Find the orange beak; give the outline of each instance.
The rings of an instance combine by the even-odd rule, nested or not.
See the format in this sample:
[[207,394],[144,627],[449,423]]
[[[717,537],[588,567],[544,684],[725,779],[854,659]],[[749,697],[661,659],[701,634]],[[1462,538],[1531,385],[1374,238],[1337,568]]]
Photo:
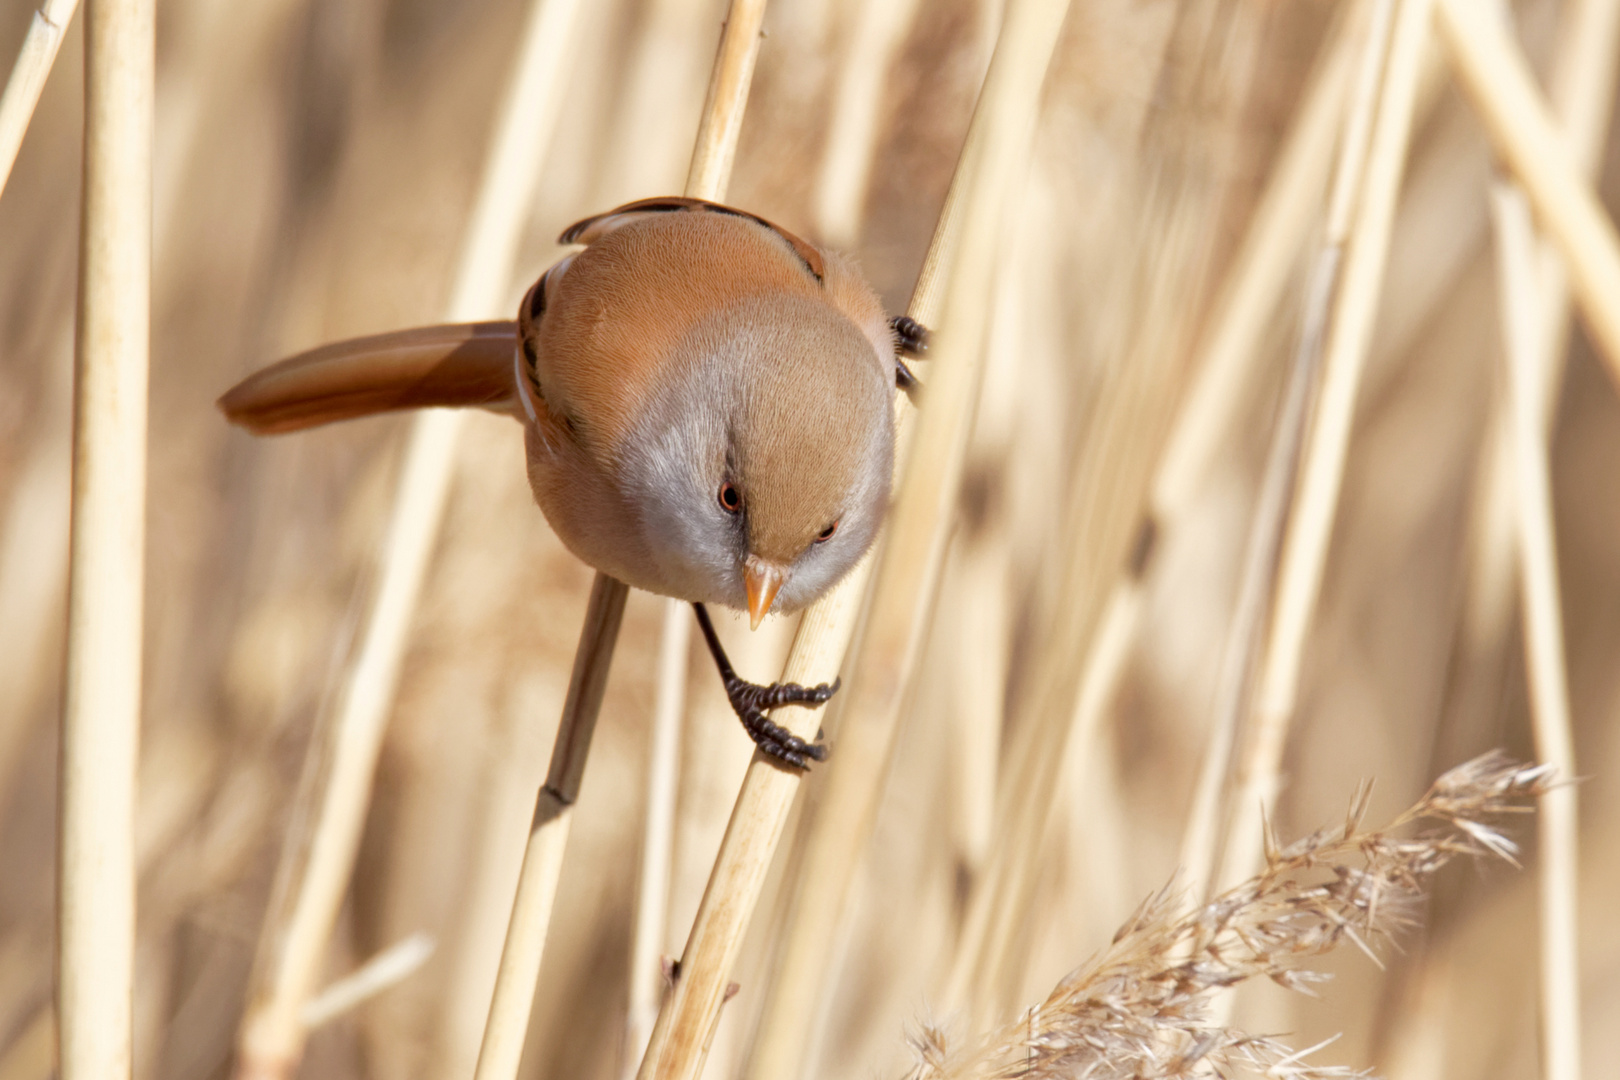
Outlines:
[[745,585],[752,630],[756,630],[769,610],[785,578],[782,568],[752,555],[746,560],[744,571]]

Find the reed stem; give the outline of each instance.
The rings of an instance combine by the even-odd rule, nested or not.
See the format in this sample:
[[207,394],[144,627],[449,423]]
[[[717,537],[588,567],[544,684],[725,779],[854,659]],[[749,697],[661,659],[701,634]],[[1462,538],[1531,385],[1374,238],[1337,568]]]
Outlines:
[[68,631],[59,758],[57,1009],[59,1075],[66,1080],[114,1080],[131,1075],[136,883],[135,846],[136,776],[141,710],[149,337],[155,5],[149,0],[93,0],[86,16],[85,129],[75,387],[73,476]]
[[[539,793],[534,823],[525,852],[475,1080],[509,1080],[517,1074],[571,822],[571,808],[601,701],[600,691],[578,700],[572,688],[558,731],[549,780]],[[687,196],[718,201],[724,198],[758,50],[765,0],[733,0],[719,45],[685,191]],[[575,661],[576,683],[586,669],[597,673],[605,681],[628,587],[598,571]],[[564,789],[554,784],[561,766],[570,774],[572,787]]]
[[[301,1055],[306,1030],[300,1015],[318,980],[332,930],[349,883],[416,605],[444,516],[463,413],[429,409],[413,421],[378,571],[379,583],[366,616],[356,657],[345,678],[335,713],[312,747],[311,766],[325,781],[307,788],[317,812],[308,838],[290,837],[277,875],[291,899],[265,923],[254,979],[255,990],[239,1036],[239,1074],[269,1080],[291,1074]],[[580,0],[537,0],[530,12],[514,72],[495,129],[463,245],[446,319],[455,323],[486,316],[504,301],[522,223],[528,214],[564,89],[570,38]]]
[[1431,0],[1400,0],[1366,159],[1366,172],[1345,251],[1343,277],[1335,295],[1322,364],[1322,383],[1300,469],[1299,486],[1289,513],[1256,695],[1253,724],[1237,773],[1217,889],[1251,876],[1261,856],[1262,817],[1269,817],[1276,798],[1283,750],[1295,712],[1302,656],[1316,606],[1338,506],[1356,401],[1373,330],[1416,105],[1425,47],[1429,37]]
[[[1553,508],[1545,422],[1546,354],[1538,347],[1541,318],[1534,232],[1527,203],[1520,191],[1500,184],[1492,191],[1492,211],[1498,239],[1499,294],[1507,374],[1514,483],[1515,520],[1532,723],[1538,757],[1561,777],[1576,777],[1573,733],[1567,683]],[[1578,1080],[1581,1074],[1579,973],[1577,927],[1578,810],[1575,786],[1566,782],[1542,794],[1538,820],[1539,848],[1542,1075],[1548,1080]]]
[[34,14],[4,91],[0,93],[0,195],[4,191],[17,155],[68,26],[77,6],[77,0],[45,0]]
[[1009,7],[962,151],[951,197],[967,200],[967,217],[958,250],[942,249],[951,273],[948,303],[930,310],[919,302],[939,293],[919,286],[908,315],[927,325],[940,320],[941,332],[914,441],[901,468],[902,482],[888,521],[865,625],[862,659],[848,687],[838,745],[808,840],[789,919],[783,958],[771,987],[749,1075],[790,1078],[803,1068],[832,959],[832,948],[850,886],[867,846],[900,721],[901,707],[910,691],[954,511],[982,362],[998,248],[996,236],[1006,232],[1005,203],[1014,202],[1033,138],[1041,88],[1068,6],[1067,0],[1042,0]]
[[1458,80],[1481,118],[1495,146],[1528,196],[1539,223],[1564,257],[1574,293],[1600,356],[1615,381],[1620,382],[1620,238],[1553,120],[1522,53],[1495,11],[1475,0],[1434,0],[1437,26]]

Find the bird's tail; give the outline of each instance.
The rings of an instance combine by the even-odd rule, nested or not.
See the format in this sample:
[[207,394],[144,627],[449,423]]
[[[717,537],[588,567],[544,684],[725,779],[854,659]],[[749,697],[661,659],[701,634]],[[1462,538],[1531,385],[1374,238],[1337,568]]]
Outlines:
[[518,332],[514,322],[502,321],[424,327],[346,340],[294,355],[241,381],[217,401],[228,420],[258,434],[281,433],[384,412],[434,406],[471,406],[506,411],[515,403],[514,355]]

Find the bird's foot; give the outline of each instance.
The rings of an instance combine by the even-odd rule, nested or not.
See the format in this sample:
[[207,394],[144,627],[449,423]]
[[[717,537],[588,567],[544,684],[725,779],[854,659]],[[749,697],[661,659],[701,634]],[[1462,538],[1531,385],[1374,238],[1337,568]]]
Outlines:
[[920,356],[928,350],[932,334],[926,327],[909,316],[902,315],[890,318],[890,325],[896,334],[897,344],[901,351],[914,356]]
[[919,381],[904,359],[905,355],[920,356],[928,351],[932,335],[928,329],[912,318],[902,315],[890,319],[890,325],[896,336],[896,386],[915,402],[920,391]]
[[766,716],[765,710],[785,705],[820,706],[830,699],[840,686],[841,680],[810,687],[789,683],[762,685],[747,682],[733,675],[724,679],[727,696],[748,734],[765,754],[798,768],[807,769],[811,761],[825,761],[828,753],[826,745],[802,739]]

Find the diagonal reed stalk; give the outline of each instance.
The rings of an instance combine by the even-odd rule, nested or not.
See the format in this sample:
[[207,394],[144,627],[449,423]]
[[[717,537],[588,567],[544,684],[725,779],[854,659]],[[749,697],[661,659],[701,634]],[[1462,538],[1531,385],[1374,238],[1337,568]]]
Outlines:
[[1474,0],[1434,0],[1437,27],[1458,82],[1472,103],[1500,155],[1527,196],[1541,226],[1562,255],[1575,296],[1600,356],[1615,381],[1620,382],[1620,238],[1553,118],[1522,52],[1494,8]]
[[919,0],[867,0],[856,9],[833,95],[827,142],[816,187],[815,218],[819,234],[828,243],[842,248],[853,244],[858,236],[873,164],[878,145],[878,128],[881,115],[883,82],[917,12]]
[[[927,400],[905,463],[899,493],[887,523],[864,626],[862,652],[842,705],[837,752],[817,803],[788,918],[782,958],[771,986],[748,1074],[788,1079],[803,1068],[832,959],[829,943],[835,939],[849,889],[869,840],[903,708],[911,687],[957,501],[974,397],[979,383],[997,255],[993,237],[1007,228],[993,207],[1016,199],[1033,138],[1041,88],[1068,6],[1068,0],[1043,0],[1008,10],[965,141],[950,198],[967,198],[977,233],[965,233],[959,252],[930,250],[929,266],[954,265],[948,304],[941,306],[929,279],[921,278],[908,314],[928,326],[939,318],[950,336],[941,340],[938,372],[928,383]],[[982,171],[975,154],[997,154],[996,172]]]
[[[1468,541],[1467,588],[1456,649],[1465,662],[1481,663],[1502,649],[1512,611],[1514,556],[1525,556],[1520,575],[1528,585],[1530,564],[1516,537],[1525,527],[1516,474],[1529,451],[1515,438],[1514,395],[1504,395],[1491,412],[1483,445],[1484,456],[1472,496]],[[1612,0],[1577,0],[1564,10],[1550,73],[1549,100],[1581,174],[1591,179],[1598,167],[1612,112],[1620,35],[1620,4]],[[1578,1014],[1568,1003],[1577,1001],[1568,935],[1575,922],[1573,910],[1562,910],[1564,897],[1574,898],[1572,878],[1559,887],[1550,879],[1566,877],[1573,863],[1575,818],[1572,810],[1549,805],[1540,820],[1544,850],[1554,854],[1538,866],[1543,888],[1551,891],[1544,901],[1542,963],[1543,1069],[1546,1076],[1570,1075],[1579,1056]],[[1533,348],[1540,409],[1540,442],[1546,443],[1564,372],[1570,317],[1568,278],[1555,246],[1543,239],[1535,244],[1533,272],[1517,267],[1515,277],[1533,274],[1536,309],[1528,314],[1536,319]],[[1443,1052],[1444,1042],[1434,1037],[1437,1011],[1446,1007],[1451,944],[1439,941],[1424,951],[1414,1011],[1403,1011],[1395,1042],[1421,1064]],[[1549,647],[1531,645],[1530,634],[1545,634],[1557,621],[1542,616],[1533,627],[1525,610],[1528,659],[1542,668],[1541,685],[1557,677]],[[1498,221],[1504,232],[1520,227],[1527,212],[1520,196],[1494,212],[1520,221]],[[1574,792],[1556,791],[1545,798],[1574,805]],[[1549,712],[1537,706],[1532,718],[1539,732]],[[1556,566],[1537,571],[1543,580],[1556,576]],[[1573,760],[1555,763],[1572,776]],[[1553,741],[1568,745],[1553,726]],[[1542,598],[1557,591],[1537,587]],[[1550,746],[1542,754],[1554,764]]]
[[45,0],[34,14],[4,91],[0,93],[0,194],[2,194],[64,35],[77,6],[77,0]]
[[56,990],[58,1069],[63,1080],[107,1080],[131,1075],[136,887],[135,814],[141,690],[150,302],[151,200],[155,14],[152,0],[96,0],[87,8],[84,155],[75,385],[73,477],[68,632],[60,742]]
[[[1499,183],[1492,191],[1492,214],[1497,233],[1497,261],[1513,464],[1515,520],[1532,722],[1538,754],[1563,777],[1576,777],[1565,656],[1545,417],[1546,355],[1539,347],[1542,297],[1537,278],[1535,235],[1523,192]],[[1541,799],[1539,863],[1542,1074],[1548,1080],[1577,1080],[1580,1076],[1580,996],[1576,914],[1578,848],[1576,791],[1568,783],[1544,794]]]
[[[1365,35],[1363,5],[1336,30],[1302,105],[1212,313],[1208,329],[1192,362],[1193,380],[1145,494],[1148,507],[1126,566],[1107,593],[1100,618],[1087,643],[1080,676],[1052,736],[1040,740],[1039,754],[1053,760],[1072,760],[1089,754],[1140,623],[1147,563],[1159,549],[1159,536],[1177,523],[1243,396],[1243,390],[1260,358],[1259,338],[1287,281],[1319,205],[1351,80],[1356,43]],[[1036,774],[1009,809],[997,855],[971,898],[948,989],[949,1000],[964,1000],[970,983],[981,983],[994,953],[1007,951],[1003,941],[1016,927],[1038,873],[1034,866],[1061,801],[1063,769],[1046,769]]]
[[[987,295],[1004,205],[1023,166],[1047,62],[1067,5],[1063,0],[1021,0],[1010,5],[909,311],[915,319],[943,319],[915,453],[902,453],[902,484],[882,553],[885,580],[877,585],[885,618],[887,631],[871,661],[862,665],[882,704],[903,689],[917,609],[926,607],[944,541],[936,526],[954,500],[961,448],[987,313]],[[699,1076],[737,956],[801,778],[756,754],[750,765],[682,960],[680,980],[666,1001],[639,1074],[642,1080]],[[842,665],[874,561],[870,555],[835,591],[806,612],[782,677],[797,682],[830,680]],[[867,755],[859,737],[841,738],[838,753],[866,775],[862,788],[880,776],[889,729]],[[785,709],[776,718],[800,734],[813,734],[815,716],[806,709]]]
[[1323,359],[1322,387],[1313,415],[1294,501],[1289,513],[1257,688],[1252,723],[1237,769],[1217,886],[1223,888],[1252,874],[1260,856],[1261,820],[1270,816],[1275,803],[1283,749],[1295,713],[1303,650],[1313,619],[1335,521],[1358,393],[1371,341],[1418,96],[1422,62],[1430,31],[1431,0],[1401,0],[1396,14],[1359,203],[1345,249],[1343,273],[1334,302]]
[[1371,0],[1353,91],[1348,102],[1322,242],[1311,269],[1301,331],[1268,454],[1240,573],[1238,597],[1223,651],[1212,726],[1181,844],[1180,864],[1189,896],[1197,900],[1207,893],[1217,857],[1215,846],[1222,802],[1265,612],[1276,575],[1276,562],[1306,431],[1308,403],[1318,384],[1329,309],[1365,181],[1373,127],[1389,49],[1395,6],[1393,0]]
[[[476,1080],[509,1080],[517,1075],[572,819],[572,813],[629,587],[598,572],[576,656],[573,681],[559,727],[548,778],[539,793],[475,1074]],[[765,0],[733,0],[719,44],[685,188],[687,196],[720,201],[725,196],[757,55]],[[585,683],[596,680],[588,693]]]
[[[278,873],[277,899],[263,929],[249,1007],[239,1035],[238,1071],[245,1077],[272,1078],[290,1075],[301,1055],[305,1032],[300,1012],[319,980],[330,935],[350,878],[416,603],[440,527],[463,416],[451,410],[430,410],[413,421],[377,579],[358,650],[341,689],[336,711],[312,743],[308,775],[321,777],[300,792],[313,800],[311,834],[290,837]],[[504,301],[522,223],[527,216],[566,83],[569,38],[580,0],[537,0],[528,18],[514,74],[502,106],[463,245],[447,321],[484,318]]]

